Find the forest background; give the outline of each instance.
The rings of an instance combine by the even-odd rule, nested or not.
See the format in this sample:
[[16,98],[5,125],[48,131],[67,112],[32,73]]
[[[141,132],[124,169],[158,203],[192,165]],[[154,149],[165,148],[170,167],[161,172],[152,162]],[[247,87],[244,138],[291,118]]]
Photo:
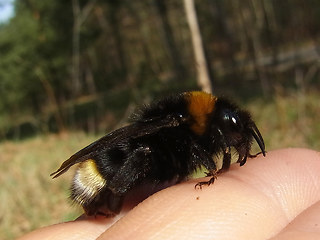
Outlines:
[[307,147],[320,150],[319,72],[320,68],[319,56],[320,2],[316,0],[245,0],[241,1],[223,0],[211,0],[195,1],[194,5],[199,28],[205,63],[198,62],[195,57],[196,47],[192,44],[195,33],[191,32],[186,10],[186,0],[160,0],[124,1],[78,0],[67,1],[18,0],[11,2],[14,6],[14,16],[0,24],[0,167],[1,173],[0,178],[0,236],[11,239],[38,227],[75,218],[80,213],[79,209],[70,206],[67,200],[68,188],[72,173],[53,181],[48,175],[73,153],[109,131],[125,124],[136,106],[168,94],[204,88],[200,81],[199,70],[205,64],[213,93],[229,97],[251,112],[265,139],[267,150],[285,147]]

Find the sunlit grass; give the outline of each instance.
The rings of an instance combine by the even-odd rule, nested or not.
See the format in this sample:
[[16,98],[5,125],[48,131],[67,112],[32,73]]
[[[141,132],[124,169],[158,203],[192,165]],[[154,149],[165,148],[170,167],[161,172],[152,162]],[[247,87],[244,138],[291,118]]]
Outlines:
[[[61,163],[73,153],[99,137],[100,136],[89,136],[82,133],[66,133],[68,134],[42,136],[19,142],[1,142],[0,147],[0,163],[1,169],[0,180],[1,184],[0,193],[0,234],[2,239],[12,239],[36,228],[63,221],[73,220],[81,213],[81,209],[72,206],[67,199],[69,186],[72,176],[72,171],[68,172],[57,179],[52,180],[49,174],[58,168]],[[310,93],[302,98],[293,93],[285,96],[277,95],[267,101],[261,100],[250,103],[246,106],[252,115],[265,139],[267,150],[289,147],[307,147],[320,150],[320,127],[318,123],[320,116],[319,99],[317,93]],[[258,151],[258,147],[254,145],[254,152]]]
[[49,174],[58,168],[62,161],[69,157],[73,153],[80,148],[93,141],[95,137],[92,137],[77,133],[78,134],[70,134],[43,136],[21,142],[7,142],[0,144],[0,154],[1,169],[0,180],[1,184],[0,197],[0,202],[1,226],[0,230],[2,239],[11,239],[33,229],[50,224],[73,219],[79,215],[80,210],[71,206],[67,199],[72,172],[66,174],[57,179],[52,180]]
[[285,96],[277,95],[267,102],[263,101],[258,101],[249,104],[248,109],[252,114],[266,142],[267,150],[289,147],[308,147],[314,149],[320,149],[320,126],[318,122],[320,117],[319,96],[319,92],[311,92],[301,97],[300,97],[294,92]]

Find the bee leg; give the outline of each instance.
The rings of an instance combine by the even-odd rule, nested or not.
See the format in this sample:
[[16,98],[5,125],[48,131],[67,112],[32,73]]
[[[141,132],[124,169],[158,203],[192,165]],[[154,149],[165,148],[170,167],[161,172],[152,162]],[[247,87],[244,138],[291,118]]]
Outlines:
[[217,172],[215,169],[214,171],[206,172],[206,175],[207,177],[210,176],[212,177],[208,180],[210,181],[204,181],[198,182],[195,186],[195,190],[198,186],[200,190],[201,189],[202,189],[203,184],[204,185],[208,185],[208,186],[214,183],[214,182],[217,177]]
[[204,173],[206,176],[207,177],[213,176],[213,173],[209,172],[204,172]]
[[101,211],[99,211],[95,213],[94,216],[95,218],[99,216],[102,216],[108,218],[113,217],[117,214],[113,213],[108,213]]
[[221,138],[223,154],[223,163],[221,169],[220,168],[219,172],[223,172],[229,169],[230,168],[231,160],[231,148],[227,141],[226,141],[225,137],[220,129],[218,129],[218,132]]
[[223,162],[222,167],[219,171],[219,172],[223,172],[229,169],[230,168],[231,160],[231,147],[229,146],[227,147],[226,147],[223,153]]
[[242,166],[246,163],[247,159],[247,157],[252,158],[254,158],[258,156],[259,155],[264,154],[261,152],[256,153],[258,154],[253,154],[253,155],[249,153],[248,153],[243,156],[240,154],[239,153],[239,158],[237,162],[241,164],[239,165]]
[[252,155],[253,154],[249,154],[247,155],[251,158],[254,158],[258,156],[259,155],[263,154],[264,153],[260,151],[260,152],[257,153]]
[[242,166],[246,163],[247,159],[247,157],[252,158],[254,158],[258,156],[259,155],[264,154],[261,152],[256,153],[258,154],[253,154],[253,155],[249,153],[245,154],[243,154],[239,153],[239,157],[237,162],[241,164],[239,165]]
[[108,209],[113,213],[119,213],[122,207],[124,197],[122,196],[111,193],[108,197],[107,201]]
[[[216,169],[216,165],[214,161],[212,159],[212,154],[211,154],[197,144],[198,143],[193,142],[192,145],[191,152],[190,150],[190,155],[193,156],[193,162],[198,163],[196,162],[201,162],[201,165],[205,167],[209,172],[215,171]],[[211,174],[210,176],[212,176]]]
[[[246,162],[247,161],[247,155],[246,155],[242,158],[242,156],[241,156],[241,160],[240,160],[240,155],[239,155],[239,160],[238,161],[240,163],[240,166],[243,166]],[[240,161],[239,160],[240,160]]]
[[113,192],[107,189],[106,189],[99,194],[94,200],[88,203],[82,205],[83,208],[87,216],[99,216],[112,217],[119,213],[121,209],[123,201],[123,196],[114,194]]
[[198,186],[201,190],[203,185],[208,185],[208,186],[214,183],[215,179],[217,178],[216,175],[216,174],[211,178],[210,177],[209,181],[204,181],[198,182],[195,186],[195,190]]
[[205,172],[206,176],[207,177],[211,177],[209,181],[205,181],[199,182],[195,185],[195,190],[198,186],[201,190],[202,189],[202,185],[208,185],[212,184],[215,180],[217,175],[216,165],[212,158],[212,156],[206,151],[197,144],[195,142],[191,151],[191,155],[197,159],[201,159],[201,163],[208,171],[209,172]]
[[248,155],[250,158],[249,150],[250,152],[250,148],[248,148],[249,144],[245,144],[243,145],[238,146],[237,145],[236,150],[238,154],[238,158],[237,163],[239,163],[241,167],[242,166],[246,163]]
[[151,157],[151,149],[146,146],[138,146],[125,160],[124,158],[124,164],[120,168],[117,173],[109,183],[108,187],[109,186],[117,196],[123,196],[134,187],[138,185],[136,184],[142,181],[149,172],[151,168],[150,165],[152,161]]
[[107,218],[116,215],[110,212],[110,214],[108,211],[106,212],[101,209],[103,207],[101,206],[100,205],[98,209],[96,205],[85,205],[87,206],[82,206],[84,211],[87,216],[92,216],[96,218],[96,217],[101,216],[107,217]]

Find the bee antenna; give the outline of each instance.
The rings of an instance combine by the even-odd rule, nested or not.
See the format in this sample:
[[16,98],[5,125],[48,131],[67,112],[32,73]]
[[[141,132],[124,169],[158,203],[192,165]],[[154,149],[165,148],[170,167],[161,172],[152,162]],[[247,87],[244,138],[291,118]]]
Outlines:
[[252,134],[259,146],[264,157],[266,155],[265,146],[263,138],[260,132],[254,123],[253,124],[251,130],[251,132]]

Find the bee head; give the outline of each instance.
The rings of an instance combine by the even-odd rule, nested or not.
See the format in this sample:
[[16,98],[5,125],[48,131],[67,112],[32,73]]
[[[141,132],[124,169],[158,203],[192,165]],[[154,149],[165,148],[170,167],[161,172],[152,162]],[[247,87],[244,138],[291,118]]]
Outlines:
[[252,119],[250,115],[247,111],[241,110],[235,105],[231,103],[227,100],[218,98],[215,104],[214,110],[212,114],[211,124],[209,124],[210,128],[211,135],[215,137],[212,141],[216,141],[219,146],[223,146],[225,148],[231,147],[235,147],[239,151],[248,153],[250,149],[253,139],[255,139],[259,146],[263,155],[265,155],[265,147],[263,139],[258,129]]

